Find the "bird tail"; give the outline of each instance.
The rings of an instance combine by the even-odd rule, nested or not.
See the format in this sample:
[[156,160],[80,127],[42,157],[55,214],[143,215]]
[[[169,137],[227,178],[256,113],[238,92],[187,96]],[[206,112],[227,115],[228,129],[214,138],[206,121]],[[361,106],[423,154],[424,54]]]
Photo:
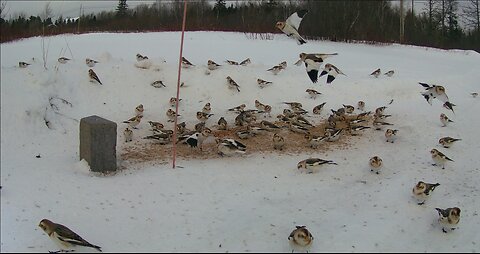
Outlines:
[[297,42],[299,46],[300,45],[307,43],[303,38],[299,38]]

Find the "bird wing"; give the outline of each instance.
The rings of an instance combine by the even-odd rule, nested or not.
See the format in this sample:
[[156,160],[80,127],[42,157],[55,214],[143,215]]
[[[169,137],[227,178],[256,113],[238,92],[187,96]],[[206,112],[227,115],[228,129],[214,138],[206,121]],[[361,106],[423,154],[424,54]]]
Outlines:
[[288,19],[287,18],[286,23],[293,27],[297,31],[303,18],[308,11],[309,10],[300,10],[290,15]]
[[56,231],[59,240],[73,244],[85,246],[91,246],[91,244],[86,241],[81,237],[77,234],[65,226],[58,224],[56,224],[56,228],[55,233]]
[[431,86],[425,83],[419,82],[418,81],[419,84],[423,86],[423,87],[427,89],[430,88],[431,88]]

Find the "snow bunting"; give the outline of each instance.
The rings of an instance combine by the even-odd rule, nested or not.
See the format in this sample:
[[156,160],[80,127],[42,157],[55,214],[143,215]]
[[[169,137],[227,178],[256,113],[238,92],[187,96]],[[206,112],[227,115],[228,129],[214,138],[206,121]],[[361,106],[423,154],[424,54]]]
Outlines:
[[59,59],[58,57],[58,62],[63,63],[61,64],[66,64],[70,59],[71,61],[71,59],[64,57],[60,57]]
[[169,144],[171,141],[171,137],[173,136],[169,133],[160,133],[156,134],[144,137],[144,139],[150,139],[155,140],[157,144],[166,145],[164,144]]
[[281,71],[284,69],[281,65],[276,65],[271,68],[266,70],[274,74],[275,75],[276,75]]
[[257,100],[255,100],[255,105],[256,109],[260,111],[264,110],[265,106],[266,105]]
[[196,133],[187,138],[185,142],[192,148],[197,147],[201,150],[203,150],[202,147],[203,142],[212,134],[212,131],[210,129],[206,128],[204,128],[200,133]]
[[258,78],[257,80],[257,84],[261,87],[259,88],[264,88],[266,86],[270,84],[272,84],[272,82],[263,80],[263,79]]
[[184,122],[180,122],[182,123],[178,123],[176,127],[177,133],[182,134],[186,132],[187,131],[186,127],[186,123]]
[[383,165],[383,161],[380,157],[376,156],[372,156],[369,161],[371,172],[376,172],[374,173],[379,174],[379,170],[381,169]]
[[309,142],[309,146],[314,149],[318,148],[318,147],[326,137],[327,136],[320,136],[314,135],[309,132],[307,132],[304,137]]
[[303,62],[304,62],[306,69],[307,74],[312,82],[315,83],[318,81],[318,73],[322,64],[326,58],[327,58],[331,56],[338,55],[338,53],[326,54],[312,54],[300,53],[299,57],[301,58],[294,64],[298,66]]
[[156,88],[166,87],[166,85],[164,85],[163,81],[159,80],[152,82],[151,85],[152,86]]
[[218,64],[211,60],[208,60],[207,65],[209,70],[213,70],[218,69],[218,67],[222,66]]
[[239,65],[246,66],[251,63],[251,62],[250,58],[248,58],[246,59],[239,63],[241,64]]
[[290,244],[293,249],[292,252],[295,250],[300,251],[304,251],[308,252],[309,247],[312,245],[312,240],[313,242],[314,238],[310,232],[306,228],[306,226],[296,226],[296,230],[295,228],[290,234],[288,238]]
[[438,221],[442,226],[442,231],[445,233],[449,232],[444,228],[450,228],[451,231],[455,229],[458,224],[460,220],[460,215],[461,211],[459,207],[455,207],[451,208],[444,209],[438,208],[434,208],[437,210],[439,217]]
[[195,124],[194,128],[196,132],[201,132],[205,127],[205,122],[200,122],[196,124]]
[[163,124],[159,122],[149,121],[148,122],[152,129],[152,131],[163,130],[164,126]]
[[432,104],[432,99],[436,98],[445,103],[445,102],[449,101],[449,100],[444,87],[439,85],[431,85],[424,83],[420,82],[418,83],[424,87],[426,91],[422,93],[422,95],[427,101],[431,106]]
[[183,68],[187,68],[195,66],[196,65],[194,65],[184,57],[182,56],[181,64]]
[[269,131],[275,131],[280,130],[280,127],[271,122],[267,121],[268,120],[264,120],[260,122],[260,126],[265,129]]
[[456,105],[448,101],[444,103],[443,106],[445,108],[452,111],[454,113],[453,107],[456,106]]
[[331,160],[325,160],[318,158],[308,158],[297,163],[297,168],[300,172],[307,173],[313,173],[319,171],[317,170],[323,166],[323,165],[328,164],[338,165],[338,164]]
[[239,65],[239,63],[235,61],[227,60],[226,61],[227,63],[231,65]]
[[[169,101],[170,106],[172,107],[176,107],[177,101],[177,98],[175,97],[171,97]],[[179,99],[178,101],[180,102],[182,99]]]
[[98,61],[88,58],[87,57],[85,61],[87,66],[90,67],[94,67],[97,62],[98,64]]
[[213,115],[215,114],[210,114],[199,111],[197,111],[196,116],[198,120],[202,122],[205,122]]
[[375,128],[375,130],[383,130],[383,127],[386,126],[392,126],[393,124],[379,120],[380,119],[376,119],[373,121],[373,125]]
[[434,189],[440,185],[439,183],[432,184],[430,183],[426,183],[422,181],[419,181],[414,187],[412,190],[413,196],[419,201],[418,205],[423,205],[430,195],[430,193],[434,191]]
[[351,126],[347,129],[349,130],[351,135],[353,136],[357,136],[360,132],[360,131],[371,128],[367,126]]
[[381,106],[383,107],[379,107],[375,109],[375,115],[383,115],[387,107],[385,106]]
[[180,117],[182,115],[177,115],[175,111],[170,108],[169,108],[166,113],[166,115],[169,119],[168,122],[174,122],[176,117]]
[[285,22],[281,21],[276,22],[276,27],[289,37],[293,38],[297,40],[297,44],[301,45],[307,42],[306,41],[306,40],[301,37],[298,31],[301,22],[304,17],[308,12],[308,10],[300,10],[290,15]]
[[313,108],[313,114],[321,114],[321,112],[323,108],[326,103],[327,102],[323,102],[323,103],[318,105]]
[[445,148],[450,148],[453,144],[454,142],[462,140],[460,139],[449,137],[442,137],[444,138],[440,138],[438,142]]
[[244,154],[246,151],[246,146],[240,142],[230,138],[226,138],[228,139],[217,139],[217,143],[218,145],[217,147],[219,151],[219,154],[222,156],[226,155],[227,156],[231,156],[238,153],[239,154]]
[[296,108],[301,108],[303,107],[302,103],[298,102],[283,102],[283,104],[285,104],[289,105],[291,109]]
[[224,117],[221,117],[218,121],[217,123],[219,127],[217,128],[220,130],[227,130],[227,122]]
[[444,127],[448,125],[450,123],[455,121],[450,120],[444,113],[441,113],[440,118],[441,124],[442,122],[442,127]]
[[436,149],[432,149],[430,152],[433,160],[435,163],[432,165],[437,166],[442,166],[442,169],[445,169],[445,163],[448,161],[452,161],[452,162],[454,161]]
[[272,141],[273,141],[273,146],[275,150],[283,150],[283,149],[285,146],[285,141],[284,137],[280,136],[278,133],[274,133]]
[[326,83],[329,84],[330,84],[335,80],[336,76],[340,74],[345,75],[342,71],[332,64],[328,63],[326,64],[325,64],[324,68],[319,77],[321,77],[327,74],[327,79]]
[[323,94],[313,89],[306,89],[306,91],[310,96],[310,98],[315,99],[316,99],[317,96]]
[[265,119],[267,116],[270,117],[271,117],[271,113],[272,107],[270,105],[266,105],[265,103],[264,108],[263,110],[258,112],[259,113],[265,114],[264,115]]
[[383,74],[386,75],[389,77],[392,77],[394,73],[394,70],[391,70]]
[[202,112],[205,113],[210,114],[211,110],[211,106],[210,102],[207,102],[202,109]]
[[245,104],[241,104],[241,105],[228,109],[228,111],[241,112],[243,112],[246,106]]
[[237,131],[236,134],[240,139],[247,139],[251,137],[254,137],[256,134],[253,132],[251,130],[249,125],[248,124],[246,129]]
[[358,101],[357,104],[357,109],[361,111],[364,111],[365,106],[365,102],[363,101]]
[[394,141],[395,141],[398,130],[394,129],[387,129],[385,133],[386,141],[387,142],[394,143]]
[[143,116],[144,115],[137,115],[125,121],[122,122],[125,123],[126,123],[131,127],[135,129],[137,129],[136,126],[138,126],[140,123]]
[[128,128],[125,128],[123,135],[124,133],[124,136],[125,142],[129,142],[132,141],[133,137],[133,131],[127,127]]
[[370,74],[370,75],[376,77],[374,78],[378,78],[381,72],[380,68],[377,69]]
[[332,132],[328,131],[325,132],[326,138],[327,141],[332,142],[339,140],[340,137],[342,136],[343,132],[344,129],[336,129],[336,130]]
[[90,243],[85,240],[77,234],[65,226],[60,224],[55,223],[47,219],[40,220],[39,226],[56,244],[60,246],[62,250],[70,249],[79,246],[90,247],[96,249],[101,252],[101,247]]
[[138,115],[143,115],[144,109],[144,108],[143,104],[139,104],[135,109],[135,114]]
[[252,122],[256,122],[256,118],[254,114],[246,111],[242,111],[235,119],[235,125],[238,126],[244,126],[248,125]]
[[103,85],[102,83],[95,72],[94,73],[93,69],[89,69],[88,73],[90,80],[90,82],[96,82],[102,85]]
[[354,111],[355,107],[351,105],[348,105],[342,104],[345,110],[345,113],[350,114],[352,114]]
[[471,97],[475,98],[479,95],[478,94],[477,92],[474,92],[470,94],[473,96]]
[[31,64],[24,62],[20,61],[19,63],[19,67],[21,68],[25,68],[29,66]]
[[226,77],[229,88],[234,89],[235,89],[239,92],[240,92],[239,85],[229,76]]

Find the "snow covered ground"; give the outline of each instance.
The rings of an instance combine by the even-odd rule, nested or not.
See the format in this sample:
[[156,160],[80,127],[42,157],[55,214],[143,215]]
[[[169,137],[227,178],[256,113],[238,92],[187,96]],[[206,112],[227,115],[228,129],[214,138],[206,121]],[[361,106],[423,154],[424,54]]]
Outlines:
[[[178,158],[176,169],[172,169],[171,159],[138,163],[122,159],[124,149],[149,143],[141,137],[150,134],[148,120],[168,123],[165,115],[170,97],[175,97],[180,33],[151,33],[62,35],[44,39],[48,49],[47,70],[42,67],[42,38],[33,38],[1,45],[1,252],[42,252],[59,249],[37,225],[44,218],[66,225],[91,243],[101,246],[104,252],[291,252],[287,238],[296,225],[306,225],[315,238],[310,252],[476,252],[480,251],[479,185],[480,117],[480,97],[472,98],[471,93],[480,91],[480,55],[474,51],[445,50],[399,45],[381,46],[312,41],[300,46],[293,40],[279,34],[272,40],[254,40],[241,33],[201,32],[186,32],[184,54],[197,67],[181,70],[186,87],[180,89],[180,112],[190,129],[197,121],[194,114],[210,101],[215,118],[206,123],[212,127],[222,115],[233,125],[234,115],[225,110],[243,103],[253,109],[255,98],[273,106],[271,122],[285,108],[284,101],[300,101],[309,112],[316,105],[327,101],[323,114],[308,118],[315,122],[326,119],[330,110],[364,100],[368,111],[384,105],[399,136],[394,144],[385,142],[384,132],[371,129],[352,139],[350,145],[333,149],[308,149],[301,153],[249,153],[240,157],[217,157],[207,160]],[[122,170],[112,176],[98,176],[89,172],[89,166],[79,160],[79,119],[92,115],[97,115],[118,123],[117,160]],[[311,83],[303,66],[294,66],[300,52],[339,54],[326,60],[340,68],[347,76],[339,76],[331,85],[325,85],[325,76],[316,84]],[[456,104],[455,114],[445,109],[437,99],[430,106],[421,95],[423,89],[418,82],[443,85],[452,103]],[[437,221],[438,215],[434,208],[455,207],[461,208],[461,220],[457,230],[444,235]],[[131,143],[123,143],[123,121],[133,116],[135,107],[141,103],[145,106],[144,117]],[[327,165],[314,175],[297,172],[296,163],[309,157],[316,157],[336,161],[338,165]],[[410,193],[419,180],[440,184],[425,205],[418,206]],[[432,166],[431,148],[436,148],[454,160],[443,168]],[[101,61],[94,68],[104,86],[89,82],[85,57]],[[370,172],[368,161],[375,154],[383,159],[384,167],[379,175]],[[154,65],[147,70],[134,67],[136,53],[148,56]],[[450,148],[440,147],[438,139],[445,136],[463,139]],[[288,68],[276,76],[265,70],[285,60]],[[225,59],[241,61],[249,57],[253,63],[247,66],[226,66]],[[379,67],[382,71],[395,70],[393,77],[381,75],[378,79],[368,75]],[[224,65],[205,76],[206,64],[209,59]],[[56,114],[48,104],[51,97],[64,98],[73,106],[52,100],[59,107]],[[226,87],[226,76],[231,76],[240,86],[240,93]],[[455,123],[441,127],[439,113],[446,113]],[[260,89],[256,83],[257,78],[273,81],[273,85]],[[312,100],[305,91],[309,87],[323,94]],[[149,84],[162,79],[167,88],[154,88]],[[59,64],[56,59],[61,56],[72,58],[67,64]],[[32,63],[27,69],[18,68],[18,61]],[[46,128],[44,116],[50,121],[53,129]]]

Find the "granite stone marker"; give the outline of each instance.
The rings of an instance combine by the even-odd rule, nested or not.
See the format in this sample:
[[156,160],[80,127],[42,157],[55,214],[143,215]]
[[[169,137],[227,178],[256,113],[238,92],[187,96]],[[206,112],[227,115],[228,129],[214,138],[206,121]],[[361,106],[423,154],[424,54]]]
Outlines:
[[117,125],[116,123],[95,115],[87,117],[82,118],[80,122],[80,160],[85,159],[89,165],[92,172],[108,172],[117,170],[116,157]]

